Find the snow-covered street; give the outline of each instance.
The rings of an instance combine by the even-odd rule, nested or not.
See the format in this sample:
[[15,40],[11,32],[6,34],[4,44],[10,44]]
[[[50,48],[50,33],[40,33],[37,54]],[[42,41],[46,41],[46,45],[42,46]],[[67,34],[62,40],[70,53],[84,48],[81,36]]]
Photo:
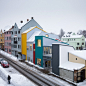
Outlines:
[[[0,64],[0,86],[36,86],[33,82],[29,80],[15,69],[14,68],[10,66],[9,68],[3,68]],[[7,81],[7,77],[8,73],[11,77],[11,84],[9,85]]]

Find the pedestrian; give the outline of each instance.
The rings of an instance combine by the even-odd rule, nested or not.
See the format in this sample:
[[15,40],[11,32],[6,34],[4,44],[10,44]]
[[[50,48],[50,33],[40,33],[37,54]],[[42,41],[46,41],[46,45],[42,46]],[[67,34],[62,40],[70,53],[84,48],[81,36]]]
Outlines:
[[8,84],[10,84],[10,80],[11,78],[9,74],[7,78],[8,80]]

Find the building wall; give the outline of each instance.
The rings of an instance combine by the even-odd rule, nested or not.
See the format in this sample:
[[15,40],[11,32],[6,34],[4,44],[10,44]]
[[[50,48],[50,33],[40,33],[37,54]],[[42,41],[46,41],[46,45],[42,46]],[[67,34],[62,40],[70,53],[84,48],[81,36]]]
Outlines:
[[64,45],[60,45],[59,52],[60,50],[60,57],[59,55],[60,60],[59,58],[60,64],[60,65],[68,61],[68,51],[74,51],[74,48],[70,46]]
[[[86,78],[86,64],[85,67],[84,67],[81,69],[77,71],[80,72],[84,69],[85,69],[85,80]],[[86,62],[86,61],[85,60],[85,62]]]
[[[85,60],[74,55],[70,53],[69,54],[69,61],[71,62],[78,63],[85,64]],[[77,61],[76,59],[77,57]]]
[[28,44],[26,44],[27,38],[27,34],[25,33],[26,34],[22,34],[22,40],[21,38],[22,48],[22,54],[25,55],[26,55],[26,61],[27,59],[27,53],[26,49],[27,49],[26,45]]
[[0,49],[4,49],[4,33],[2,32],[0,32]]
[[[29,60],[29,58],[32,63],[33,61],[33,42],[28,43],[27,41],[27,49],[28,47],[27,54],[27,60]],[[30,44],[32,44],[32,50],[30,50]]]
[[[35,64],[37,64],[37,58],[40,59],[41,59],[41,67],[43,67],[43,37],[41,36],[38,37],[37,35],[35,38]],[[41,47],[38,47],[37,44],[37,40],[40,39],[41,41]]]
[[[82,46],[84,49],[85,45],[85,38],[83,35],[81,38],[66,38],[65,36],[65,38],[61,38],[62,41],[66,41],[68,44],[72,46],[76,49],[77,46],[78,48]],[[74,39],[76,40],[74,42]],[[76,44],[79,43],[79,45]],[[84,43],[84,45],[81,44]],[[67,40],[69,39],[69,41]],[[72,39],[73,39],[73,42],[72,40]],[[83,38],[84,40],[82,40]]]
[[64,69],[60,68],[59,71],[60,76],[66,79],[73,81],[74,80],[74,76],[73,78],[74,74],[73,71],[71,71]]
[[54,38],[43,37],[43,46],[47,46],[48,44],[48,46],[53,44],[51,43],[61,43],[59,41],[52,39]]
[[[11,50],[11,31],[7,31],[4,33],[4,51],[5,51],[10,54],[11,54],[11,51],[8,50]],[[6,51],[7,48],[8,51]],[[8,34],[6,33],[8,32]],[[7,40],[7,38],[8,38],[8,39]],[[9,44],[10,44],[10,45],[9,46]]]
[[59,63],[60,65],[59,60],[59,51],[60,53],[59,49],[59,45],[55,44],[52,44],[52,72],[58,75],[59,75]]

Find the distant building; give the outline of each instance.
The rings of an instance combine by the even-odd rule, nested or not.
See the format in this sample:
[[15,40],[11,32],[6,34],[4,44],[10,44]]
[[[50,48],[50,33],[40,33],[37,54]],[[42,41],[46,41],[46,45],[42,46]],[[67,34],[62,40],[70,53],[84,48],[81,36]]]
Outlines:
[[66,42],[70,45],[74,47],[75,50],[79,50],[85,47],[85,37],[82,35],[76,35],[75,33],[69,32],[68,33],[63,36],[62,35],[61,41]]
[[11,32],[12,28],[10,28],[10,29],[4,32],[4,51],[10,54],[11,54]]
[[4,50],[4,34],[1,29],[0,36],[0,49]]

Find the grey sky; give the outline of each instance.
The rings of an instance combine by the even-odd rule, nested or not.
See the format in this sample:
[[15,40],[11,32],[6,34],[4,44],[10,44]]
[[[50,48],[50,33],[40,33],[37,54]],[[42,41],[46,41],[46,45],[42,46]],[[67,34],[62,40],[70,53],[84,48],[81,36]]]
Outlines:
[[14,25],[15,21],[18,25],[20,22],[20,20],[23,20],[25,23],[27,19],[31,19],[31,17],[35,17],[33,18],[42,26],[44,30],[48,32],[52,32],[58,34],[59,34],[61,27],[64,31],[68,32],[66,31],[73,31],[75,32],[81,29],[82,30],[86,30],[86,0],[0,0],[0,29],[4,29],[5,27]]

